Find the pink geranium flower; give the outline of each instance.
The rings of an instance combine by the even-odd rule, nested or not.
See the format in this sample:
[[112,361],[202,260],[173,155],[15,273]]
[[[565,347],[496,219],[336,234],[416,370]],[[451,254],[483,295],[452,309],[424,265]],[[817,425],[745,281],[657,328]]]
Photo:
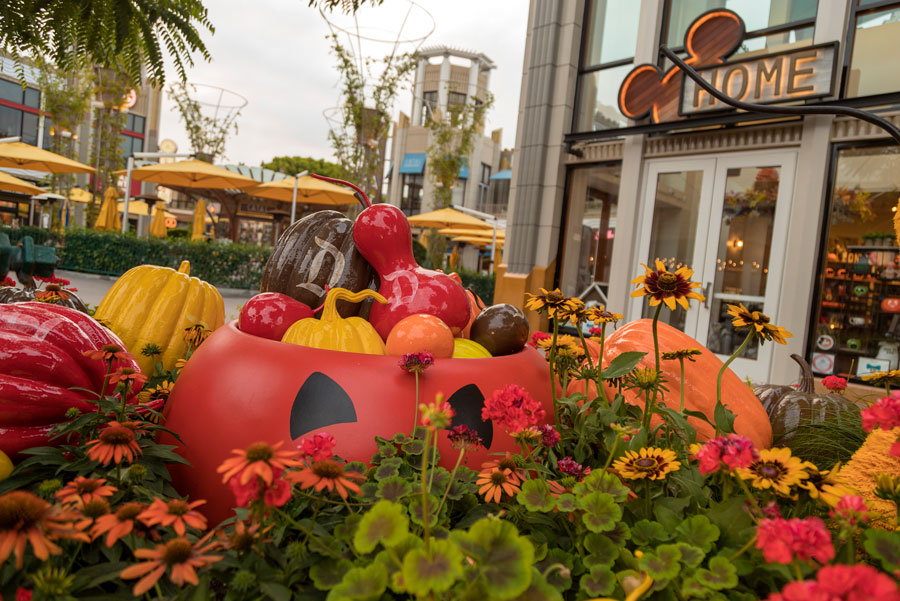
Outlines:
[[847,379],[834,375],[830,375],[822,378],[822,384],[831,391],[840,393],[846,389],[848,383]]
[[318,433],[309,438],[302,439],[298,447],[300,452],[303,457],[313,462],[330,459],[334,456],[333,450],[336,444],[334,437],[328,433]]
[[741,468],[747,468],[754,461],[759,458],[759,454],[749,438],[735,434],[730,434],[726,437],[719,437],[708,441],[694,454],[699,461],[699,471],[705,475],[718,471],[724,465],[727,470],[732,471]]
[[896,584],[890,577],[867,565],[839,565],[821,567],[816,576],[816,580],[810,580],[788,583],[780,593],[772,593],[766,601],[900,601],[900,593]]
[[482,420],[493,420],[494,424],[505,430],[512,435],[516,434],[530,427],[535,426],[544,419],[546,413],[539,402],[534,400],[525,389],[515,385],[509,385],[496,391],[485,401],[482,411]]
[[868,432],[878,427],[887,430],[900,426],[900,391],[895,391],[890,396],[881,398],[878,402],[867,408],[862,410],[862,426],[864,430]]
[[830,534],[821,518],[810,517],[805,519],[796,518],[788,520],[781,518],[761,520],[757,528],[757,539],[756,548],[761,550],[764,558],[769,563],[777,563],[788,564],[795,560],[806,561],[813,559],[823,564],[833,559],[835,554]]

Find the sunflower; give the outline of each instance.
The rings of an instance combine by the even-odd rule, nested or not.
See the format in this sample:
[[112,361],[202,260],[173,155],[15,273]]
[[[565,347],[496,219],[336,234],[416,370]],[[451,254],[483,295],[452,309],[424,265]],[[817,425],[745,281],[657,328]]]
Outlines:
[[520,468],[511,454],[508,451],[505,456],[482,463],[482,474],[489,471],[496,470],[505,470],[510,472],[509,477],[517,484],[525,479],[524,473]]
[[758,311],[750,311],[740,302],[739,305],[727,305],[728,309],[727,314],[733,317],[732,325],[739,329],[742,329],[750,326],[754,327],[756,336],[761,340],[772,340],[780,344],[786,344],[786,338],[792,337],[792,334],[783,328],[770,323],[770,318],[764,314]]
[[267,484],[271,484],[273,477],[273,469],[285,470],[289,467],[301,465],[297,459],[301,453],[295,450],[278,450],[283,444],[283,440],[273,445],[263,442],[252,443],[247,449],[232,449],[235,456],[227,459],[217,468],[217,472],[223,473],[223,483],[227,483],[232,477],[239,476],[241,485],[247,484],[252,477],[260,477]]
[[874,386],[900,386],[900,370],[891,370],[887,371],[882,371],[869,374],[862,376],[862,380]]
[[149,507],[139,514],[138,519],[147,526],[159,525],[165,527],[171,526],[179,537],[184,535],[188,526],[205,531],[207,523],[206,517],[194,509],[200,505],[205,504],[206,500],[199,500],[189,503],[179,499],[173,499],[167,503],[161,499],[156,498]]
[[360,486],[352,480],[364,481],[366,476],[353,471],[345,471],[345,465],[330,459],[315,462],[299,471],[292,471],[285,474],[285,479],[299,484],[302,489],[313,488],[317,492],[327,489],[329,491],[337,491],[340,496],[345,499],[348,497],[348,491],[360,494]]
[[520,491],[518,484],[518,480],[511,470],[494,468],[483,471],[479,474],[475,484],[480,487],[478,493],[484,495],[485,502],[499,502],[504,494],[511,497]]
[[675,310],[677,301],[685,310],[689,309],[689,299],[704,301],[705,297],[698,292],[691,291],[695,288],[700,287],[701,283],[689,281],[694,272],[686,267],[681,267],[673,273],[668,271],[665,265],[661,260],[657,259],[655,263],[656,271],[643,264],[647,272],[631,281],[639,288],[631,293],[631,297],[650,296],[650,306],[656,306],[663,302],[670,310]]
[[682,360],[686,359],[692,362],[696,361],[692,357],[702,355],[702,350],[695,348],[686,348],[662,353],[661,358],[664,360]]
[[159,400],[166,401],[174,388],[174,382],[170,382],[166,380],[152,389],[146,389],[139,393],[139,399],[141,403],[147,403]]
[[837,462],[830,470],[819,470],[812,464],[806,464],[807,478],[801,481],[798,486],[806,491],[810,498],[820,500],[831,507],[835,506],[840,499],[846,495],[853,495],[858,493],[853,488],[842,483],[840,478],[841,464]]
[[133,462],[136,457],[142,454],[141,448],[136,441],[135,429],[126,424],[122,424],[112,420],[100,433],[97,439],[88,442],[86,446],[91,447],[87,453],[88,458],[105,465],[111,463],[120,464],[124,459],[129,463]]
[[808,468],[815,466],[796,457],[792,456],[790,448],[772,448],[759,450],[759,458],[752,463],[746,468],[738,468],[736,472],[738,476],[746,480],[752,480],[752,486],[761,489],[772,489],[781,494],[789,497],[792,487],[809,478]]
[[646,447],[636,451],[628,451],[613,464],[613,469],[624,479],[644,479],[657,480],[664,479],[668,473],[676,471],[680,468],[680,462],[676,460],[676,455],[673,450],[651,447]]
[[540,294],[536,294],[526,293],[526,308],[535,311],[540,314],[546,314],[551,319],[556,319],[557,317],[562,320],[568,319],[571,314],[583,308],[584,303],[581,299],[565,296],[558,288],[552,291],[540,288]]
[[586,320],[591,322],[597,325],[601,324],[614,323],[623,319],[623,315],[606,310],[604,306],[601,305],[588,308],[586,311]]
[[180,536],[172,539],[152,549],[143,548],[135,550],[135,557],[150,560],[132,565],[121,572],[119,577],[126,579],[142,577],[133,588],[133,593],[137,598],[153,587],[164,573],[170,569],[169,580],[180,587],[186,582],[195,585],[200,583],[195,568],[201,568],[221,560],[222,556],[205,554],[218,546],[218,542],[207,543],[212,532],[195,544]]
[[105,544],[111,548],[119,539],[131,533],[134,529],[135,525],[135,521],[142,512],[147,508],[144,504],[137,502],[131,502],[120,506],[115,513],[103,515],[95,520],[91,533],[92,539],[95,540],[106,533]]
[[71,504],[79,507],[88,502],[97,499],[101,499],[112,496],[118,489],[112,486],[106,484],[106,479],[93,479],[79,476],[55,493],[55,497],[63,504]]
[[26,545],[30,544],[34,555],[45,562],[50,555],[59,555],[63,550],[53,542],[60,539],[73,539],[85,542],[91,541],[87,535],[77,530],[74,523],[79,516],[76,512],[62,509],[58,506],[52,506],[38,496],[23,490],[16,490],[0,496],[0,566],[5,563],[10,554],[14,552],[16,569],[22,568]]

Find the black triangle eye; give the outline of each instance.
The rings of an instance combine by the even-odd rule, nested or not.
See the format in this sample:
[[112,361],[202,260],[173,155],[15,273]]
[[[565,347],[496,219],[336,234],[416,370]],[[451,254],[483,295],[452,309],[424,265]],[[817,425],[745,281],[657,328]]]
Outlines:
[[484,421],[481,416],[485,398],[475,384],[469,384],[456,391],[447,401],[455,411],[455,415],[451,423],[452,426],[465,425],[476,432],[482,438],[485,449],[490,449],[493,437],[493,425],[491,421]]
[[353,402],[345,391],[331,378],[320,372],[313,372],[306,380],[295,397],[290,416],[290,435],[294,440],[313,430],[341,423],[357,423],[357,416]]

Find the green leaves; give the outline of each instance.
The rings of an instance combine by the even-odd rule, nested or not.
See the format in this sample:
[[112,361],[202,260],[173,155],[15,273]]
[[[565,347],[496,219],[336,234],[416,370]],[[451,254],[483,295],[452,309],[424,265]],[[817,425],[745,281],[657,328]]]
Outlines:
[[610,568],[619,555],[619,547],[610,539],[603,535],[591,533],[585,537],[583,542],[585,550],[588,551],[588,555],[583,558],[585,566],[592,567],[599,565],[605,565]]
[[656,581],[673,579],[677,576],[680,570],[680,565],[681,553],[678,547],[673,544],[666,544],[658,546],[655,551],[646,552],[640,560],[641,569],[645,571]]
[[666,531],[666,529],[658,522],[642,519],[635,523],[631,528],[631,533],[632,539],[637,546],[645,546],[653,542],[663,542],[671,539],[671,533]]
[[418,596],[424,596],[435,593],[441,593],[448,590],[462,575],[462,567],[463,555],[452,541],[446,540],[433,540],[429,551],[419,547],[407,553],[403,560],[402,574],[407,590]]
[[868,529],[865,533],[864,547],[866,551],[881,562],[883,568],[889,572],[895,571],[900,563],[900,533],[872,529]]
[[309,575],[312,580],[314,585],[318,590],[327,591],[338,585],[342,580],[344,576],[354,565],[348,560],[343,558],[337,560],[328,558],[312,566],[309,571]]
[[695,515],[683,521],[676,529],[676,540],[687,543],[702,549],[704,553],[708,553],[711,549],[714,542],[719,538],[720,532],[719,528],[710,522],[710,521],[705,515]]
[[602,374],[604,379],[612,379],[624,376],[633,370],[641,360],[648,353],[636,351],[628,351],[620,354],[612,360]]
[[549,487],[543,479],[532,479],[524,482],[519,493],[517,495],[518,502],[526,507],[528,511],[546,513],[552,510],[556,505],[556,501],[550,493]]
[[611,495],[607,493],[596,491],[578,499],[578,505],[584,512],[582,519],[586,527],[592,532],[599,533],[612,530],[621,518],[622,510]]
[[611,594],[615,588],[616,584],[616,578],[613,572],[606,565],[599,565],[591,569],[586,575],[582,576],[580,583],[580,588],[591,597],[605,596]]
[[579,496],[598,491],[606,493],[612,496],[615,502],[620,503],[626,501],[628,494],[628,488],[623,485],[617,476],[602,470],[595,470],[582,481],[573,488],[573,493],[577,496]]
[[517,529],[512,523],[492,518],[478,520],[467,532],[453,531],[451,537],[465,554],[473,559],[483,587],[488,597],[499,601],[511,598],[523,593],[529,587],[534,556],[533,546],[526,538],[519,535]]
[[698,582],[709,589],[718,590],[728,589],[737,586],[738,582],[737,571],[733,564],[724,557],[713,557],[709,563],[709,569],[698,569],[694,576]]
[[383,499],[377,503],[363,516],[353,540],[355,548],[361,553],[368,553],[374,550],[379,543],[387,547],[395,546],[404,540],[408,533],[409,520],[404,514],[402,506]]
[[338,585],[330,590],[327,596],[327,601],[369,601],[379,598],[387,587],[387,573],[383,565],[376,562],[364,567],[355,567],[348,571]]

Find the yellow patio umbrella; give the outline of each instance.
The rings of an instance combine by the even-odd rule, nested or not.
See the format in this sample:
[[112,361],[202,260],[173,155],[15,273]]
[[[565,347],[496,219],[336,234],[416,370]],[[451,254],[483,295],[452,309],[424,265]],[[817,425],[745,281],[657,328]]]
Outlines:
[[94,229],[103,230],[117,230],[121,229],[121,220],[119,216],[118,206],[116,201],[118,194],[114,187],[108,187],[104,194],[104,199],[99,213],[94,225]]
[[5,142],[0,144],[0,168],[13,168],[56,173],[94,173],[94,168],[52,152],[38,148],[34,146],[20,142]]
[[[147,216],[151,215],[151,209],[145,201],[141,200],[134,200],[129,203],[129,209],[128,211],[129,217],[138,216]],[[119,201],[117,209],[120,214],[124,212],[124,201]],[[176,215],[168,211],[165,211],[165,218],[177,219]]]
[[[149,165],[133,169],[130,175],[133,181],[151,182],[166,186],[172,186],[186,188],[229,189],[243,189],[258,185],[255,180],[214,165],[198,160],[186,160],[177,162]],[[123,170],[115,172],[117,175],[127,173]]]
[[412,227],[433,228],[437,228],[464,227],[470,229],[493,229],[494,226],[482,220],[451,208],[445,208],[409,217],[408,221]]
[[[486,236],[491,237],[493,234],[492,230],[452,227],[454,228],[446,228],[438,230],[438,233],[448,236],[469,236],[482,237]],[[497,235],[496,233],[498,239],[505,238],[505,230],[497,228]]]
[[74,187],[69,190],[69,199],[70,201],[82,204],[89,204],[93,198],[93,195],[88,191],[82,188]]
[[[490,246],[493,240],[489,237],[461,236],[451,238],[451,241],[471,244],[479,246]],[[504,240],[497,239],[497,248],[504,246]]]
[[0,171],[0,190],[20,193],[32,196],[39,195],[45,193],[46,191],[25,181],[15,177],[7,173]]
[[167,229],[165,224],[166,218],[164,204],[160,202],[156,204],[154,211],[154,216],[149,228],[149,235],[159,238],[165,238],[167,235]]
[[245,193],[257,197],[292,202],[296,183],[296,200],[301,203],[335,206],[354,204],[357,200],[352,190],[307,175],[299,177],[289,177],[264,183],[255,187],[244,190]]
[[206,209],[204,199],[198,199],[195,208],[193,218],[191,241],[204,240]]

